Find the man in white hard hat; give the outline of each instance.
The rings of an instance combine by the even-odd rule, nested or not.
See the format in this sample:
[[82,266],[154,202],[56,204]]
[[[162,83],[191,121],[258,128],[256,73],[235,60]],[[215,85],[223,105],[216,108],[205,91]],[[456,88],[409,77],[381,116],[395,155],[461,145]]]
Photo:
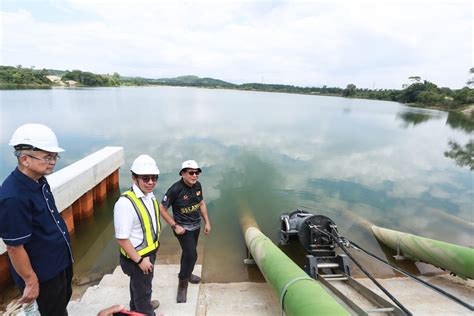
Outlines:
[[[192,274],[197,258],[197,246],[200,230],[201,216],[204,220],[204,235],[210,234],[211,228],[206,205],[203,198],[202,188],[198,178],[201,171],[196,161],[192,160],[183,161],[179,174],[182,178],[168,189],[160,204],[161,214],[163,218],[171,227],[180,244],[182,251],[180,270],[178,277],[179,281],[177,295],[177,303],[185,303],[187,299],[187,288],[189,283],[198,284],[201,280],[199,276]],[[167,209],[172,206],[173,217],[169,216]]]
[[114,216],[115,236],[120,247],[120,264],[123,272],[130,277],[130,310],[149,315],[155,315],[154,310],[158,308],[159,300],[151,300],[152,292],[152,282],[154,271],[154,265],[159,244],[160,228],[160,210],[153,192],[159,177],[159,170],[154,159],[147,155],[140,155],[134,161],[131,167],[133,185],[131,189],[123,193],[116,203],[114,209]]
[[67,315],[67,306],[72,293],[71,282],[73,273],[72,268],[73,261],[69,235],[67,227],[59,213],[45,175],[51,174],[59,157],[58,153],[64,151],[58,144],[56,136],[52,130],[46,126],[39,124],[25,124],[16,129],[9,143],[13,148],[18,163],[16,168],[5,180],[0,189],[0,236],[6,244],[13,278],[22,292],[22,296],[19,302],[29,304],[36,302],[41,315]]

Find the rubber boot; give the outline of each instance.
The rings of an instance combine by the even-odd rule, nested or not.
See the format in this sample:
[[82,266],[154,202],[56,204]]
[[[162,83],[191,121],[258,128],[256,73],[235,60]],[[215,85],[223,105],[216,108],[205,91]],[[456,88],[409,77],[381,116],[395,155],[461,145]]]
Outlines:
[[189,283],[196,284],[200,283],[201,282],[201,278],[199,276],[192,274],[191,275],[189,278]]
[[179,279],[179,281],[177,293],[177,303],[186,303],[187,297],[187,290],[189,279],[187,278],[185,279]]

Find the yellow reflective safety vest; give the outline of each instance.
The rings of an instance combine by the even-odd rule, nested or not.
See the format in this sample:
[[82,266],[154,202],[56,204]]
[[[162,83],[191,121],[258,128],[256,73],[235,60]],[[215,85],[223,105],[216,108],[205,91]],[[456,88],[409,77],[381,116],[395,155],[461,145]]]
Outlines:
[[[142,229],[144,233],[144,237],[142,243],[135,247],[136,250],[140,256],[143,256],[158,248],[159,244],[159,237],[161,228],[160,217],[160,212],[157,200],[153,199],[154,210],[154,214],[156,217],[156,222],[157,226],[156,233],[153,228],[152,219],[142,199],[138,198],[132,190],[122,193],[122,196],[130,200],[138,216]],[[124,256],[129,257],[125,251],[125,250],[120,247],[120,251]]]

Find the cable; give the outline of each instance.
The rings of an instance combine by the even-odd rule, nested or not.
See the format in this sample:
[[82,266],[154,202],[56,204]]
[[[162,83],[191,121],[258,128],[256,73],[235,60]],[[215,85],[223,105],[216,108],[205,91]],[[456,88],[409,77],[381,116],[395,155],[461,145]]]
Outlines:
[[391,293],[387,290],[372,276],[365,270],[362,266],[350,253],[343,244],[343,243],[337,240],[336,241],[336,242],[347,255],[359,268],[363,273],[367,275],[368,278],[381,290],[406,314],[410,316],[413,314],[401,304]]
[[371,281],[391,299],[406,315],[410,316],[413,314],[409,310],[402,305],[390,292],[386,289],[369,273],[362,266],[350,253],[346,248],[341,240],[342,238],[339,236],[334,236],[334,235],[322,230],[315,225],[310,225],[319,231],[325,234],[329,237],[333,239],[338,245],[347,255],[359,268]]
[[[441,294],[472,311],[474,310],[474,307],[470,304],[460,299],[452,294],[445,291],[411,274],[393,265],[379,257],[369,252],[358,245],[354,242],[349,240],[344,237],[339,236],[337,230],[336,232],[337,236],[322,230],[314,226],[318,231],[322,232],[328,236],[329,236],[339,244],[337,239],[344,239],[348,245],[357,250],[365,253],[371,257],[389,266],[400,273],[407,276],[424,285]],[[349,258],[351,256],[348,254]]]
[[470,304],[447,292],[421,279],[420,279],[413,275],[395,266],[381,258],[371,253],[359,246],[355,242],[349,241],[350,245],[355,249],[363,252],[373,258],[389,266],[393,269],[402,274],[411,278],[420,283],[445,296],[459,304],[467,308],[472,311],[474,310],[474,307]]

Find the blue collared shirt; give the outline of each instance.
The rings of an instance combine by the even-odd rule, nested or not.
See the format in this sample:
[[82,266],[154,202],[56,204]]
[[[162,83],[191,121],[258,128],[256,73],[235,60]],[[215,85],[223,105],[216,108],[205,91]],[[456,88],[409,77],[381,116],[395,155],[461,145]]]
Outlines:
[[[37,182],[25,175],[16,168],[5,180],[0,188],[0,236],[6,245],[14,246],[23,245],[29,257],[32,267],[41,283],[54,277],[72,264],[72,254],[67,226],[58,211],[49,185],[45,177],[40,178]],[[20,288],[24,288],[25,284],[21,277],[14,270],[12,265],[10,265],[13,277]]]

